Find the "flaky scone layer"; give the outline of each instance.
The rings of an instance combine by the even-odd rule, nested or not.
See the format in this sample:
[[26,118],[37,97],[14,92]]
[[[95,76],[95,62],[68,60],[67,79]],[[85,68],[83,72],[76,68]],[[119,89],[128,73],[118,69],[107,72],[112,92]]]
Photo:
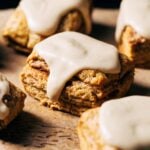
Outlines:
[[111,98],[115,98],[124,96],[130,87],[133,81],[134,71],[134,67],[130,61],[125,57],[127,56],[120,55],[121,64],[122,68],[120,74],[105,74],[97,70],[83,70],[76,74],[72,79],[67,82],[64,88],[60,97],[59,101],[55,102],[50,100],[49,99],[46,94],[46,90],[48,75],[49,77],[50,72],[47,65],[43,59],[35,52],[31,52],[33,53],[28,57],[27,63],[23,70],[21,74],[21,80],[27,93],[33,97],[41,102],[42,104],[54,109],[56,109],[72,113],[72,114],[79,115],[86,110],[90,108],[93,108],[101,105],[104,101],[109,99]]
[[[46,37],[43,36],[32,32],[29,30],[28,23],[25,16],[23,12],[20,8],[17,8],[9,20],[4,30],[3,35],[11,46],[15,48],[15,49],[26,53],[30,53],[35,45],[36,44],[40,42],[42,40],[46,38]],[[58,27],[56,33],[66,31],[75,31],[79,32],[84,33],[86,32],[86,28],[84,20],[82,14],[77,10],[72,10],[61,19]]]
[[146,38],[139,35],[135,31],[131,26],[126,26],[121,36],[120,42],[118,43],[119,51],[124,54],[128,56],[128,58],[134,62],[136,66],[143,67],[145,67],[150,68],[150,39],[146,39]]

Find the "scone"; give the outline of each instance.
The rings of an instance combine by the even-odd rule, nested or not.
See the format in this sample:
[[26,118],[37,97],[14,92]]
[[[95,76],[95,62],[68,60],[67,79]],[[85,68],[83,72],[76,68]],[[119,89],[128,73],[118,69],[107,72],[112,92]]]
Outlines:
[[148,0],[133,0],[132,2],[129,0],[123,0],[121,6],[119,15],[118,20],[116,32],[116,40],[118,44],[119,51],[124,54],[127,55],[130,60],[134,62],[137,67],[145,67],[150,68],[150,16],[149,18],[150,13],[150,9],[149,4],[150,6],[150,1]]
[[113,46],[99,41],[83,34],[75,32],[63,32],[50,37],[36,45],[33,52],[30,55],[27,60],[27,63],[24,68],[21,74],[21,79],[25,89],[30,95],[41,102],[42,104],[54,109],[60,110],[74,114],[79,115],[87,109],[96,107],[101,105],[101,103],[108,99],[113,98],[124,96],[129,89],[133,81],[134,71],[134,67],[132,63],[128,60],[126,56],[118,54],[117,49]]
[[26,96],[21,90],[16,87],[11,83],[1,74],[0,75],[0,129],[5,128],[18,114],[22,111],[24,104],[24,100]]
[[97,108],[89,110],[82,115],[79,122],[77,130],[78,130],[78,135],[80,140],[80,144],[81,150],[125,150],[129,149],[134,150],[140,149],[142,150],[146,149],[150,149],[150,133],[149,135],[150,127],[150,120],[149,116],[150,110],[150,97],[140,96],[129,96],[131,97],[127,97],[116,100],[112,100],[105,103],[99,108]]
[[30,53],[32,50],[35,44],[39,43],[42,40],[50,36],[59,32],[68,31],[74,31],[89,34],[91,30],[91,12],[92,4],[91,0],[70,0],[72,1],[64,0],[30,0],[22,0],[9,20],[4,30],[3,35],[11,46],[15,48],[15,49],[26,53]]

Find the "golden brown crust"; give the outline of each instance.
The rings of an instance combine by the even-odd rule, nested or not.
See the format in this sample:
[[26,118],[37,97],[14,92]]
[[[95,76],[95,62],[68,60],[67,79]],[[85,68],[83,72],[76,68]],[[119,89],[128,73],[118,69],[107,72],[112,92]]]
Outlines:
[[77,74],[68,82],[63,90],[59,101],[54,103],[55,102],[50,101],[46,95],[46,89],[47,81],[49,73],[50,73],[46,63],[45,63],[43,59],[34,52],[32,52],[32,53],[28,58],[27,63],[23,70],[21,75],[21,79],[23,83],[25,89],[29,94],[30,95],[38,100],[43,104],[54,109],[56,109],[72,113],[72,114],[79,115],[86,110],[90,108],[93,108],[101,105],[104,101],[109,99],[112,98],[121,97],[126,94],[126,93],[130,87],[133,81],[134,71],[132,63],[124,56],[121,55],[120,57],[122,69],[120,74],[105,74],[97,70],[83,70]]
[[[4,36],[10,45],[16,49],[16,50],[25,52],[26,53],[30,53],[32,50],[35,44],[46,38],[38,34],[33,33],[30,31],[29,30],[26,18],[23,12],[20,8],[17,8],[16,10],[11,17],[6,26],[3,33]],[[72,10],[62,18],[59,25],[57,30],[56,33],[66,31],[75,31],[83,33],[87,33],[86,32],[85,22],[81,13],[77,10]]]
[[93,109],[86,111],[88,112],[83,113],[79,121],[77,129],[80,142],[80,146],[81,150],[122,150],[115,147],[111,146],[105,143],[104,142],[100,134],[100,125],[98,121],[99,121],[99,108],[95,108],[97,109]]
[[4,120],[0,120],[0,127],[1,129],[6,127],[17,115],[21,112],[24,106],[24,101],[26,97],[26,96],[21,90],[16,87],[11,83],[9,81],[9,89],[10,89],[8,94],[6,95],[5,96],[4,94],[3,101],[7,106],[9,109],[9,114]]
[[120,52],[128,56],[128,58],[134,62],[137,67],[143,67],[150,68],[150,39],[147,39],[137,34],[131,26],[126,26],[121,36],[120,43],[119,41],[118,45]]

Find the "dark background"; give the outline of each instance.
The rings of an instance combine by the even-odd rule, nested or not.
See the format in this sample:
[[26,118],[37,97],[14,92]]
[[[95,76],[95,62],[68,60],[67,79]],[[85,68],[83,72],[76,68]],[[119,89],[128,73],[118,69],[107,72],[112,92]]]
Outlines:
[[118,8],[120,5],[121,0],[93,0],[94,2],[94,6],[97,7],[111,8]]
[[11,8],[12,7],[16,7],[18,4],[19,0],[1,0],[0,5],[0,9]]
[[[97,7],[112,8],[118,8],[121,0],[93,0],[94,2],[94,6]],[[3,9],[15,7],[17,6],[20,0],[1,0],[0,5],[0,9]]]

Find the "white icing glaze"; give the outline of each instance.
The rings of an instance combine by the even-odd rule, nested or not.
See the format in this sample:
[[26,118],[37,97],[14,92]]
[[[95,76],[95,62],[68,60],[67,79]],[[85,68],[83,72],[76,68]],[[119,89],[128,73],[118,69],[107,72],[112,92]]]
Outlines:
[[64,87],[67,81],[73,77],[74,75],[83,69],[88,69],[86,68],[94,69],[98,69],[102,71],[102,72],[115,74],[120,72],[120,63],[118,54],[117,49],[113,46],[99,41],[83,34],[75,32],[62,32],[64,33],[60,33],[48,38],[35,46],[34,50],[36,50],[39,55],[45,60],[48,65],[50,71],[50,75],[48,79],[47,88],[47,94],[51,100],[58,100],[62,90]]
[[9,108],[5,105],[7,104],[4,104],[3,100],[3,96],[9,92],[9,84],[6,78],[1,74],[0,75],[0,120],[4,120],[8,115],[9,113]]
[[30,30],[34,32],[42,35],[47,36],[51,35],[56,32],[58,26],[60,22],[60,19],[65,15],[71,10],[79,10],[83,15],[83,17],[85,21],[87,33],[89,33],[91,29],[90,2],[89,0],[22,0],[20,3],[20,7],[24,12],[26,16]]
[[150,38],[150,5],[150,0],[123,0],[121,4],[120,13],[118,19],[116,33],[116,38],[117,42],[119,42],[122,32],[125,26],[129,25],[133,27],[136,32],[140,35],[147,38]]
[[132,150],[140,146],[145,146],[150,145],[150,97],[142,96],[129,96],[131,97],[127,97],[116,100],[109,101],[103,104],[99,112],[100,112],[100,122],[99,120],[100,126],[100,133],[105,143],[109,145],[115,146],[119,148],[127,150],[127,149],[131,149]]

